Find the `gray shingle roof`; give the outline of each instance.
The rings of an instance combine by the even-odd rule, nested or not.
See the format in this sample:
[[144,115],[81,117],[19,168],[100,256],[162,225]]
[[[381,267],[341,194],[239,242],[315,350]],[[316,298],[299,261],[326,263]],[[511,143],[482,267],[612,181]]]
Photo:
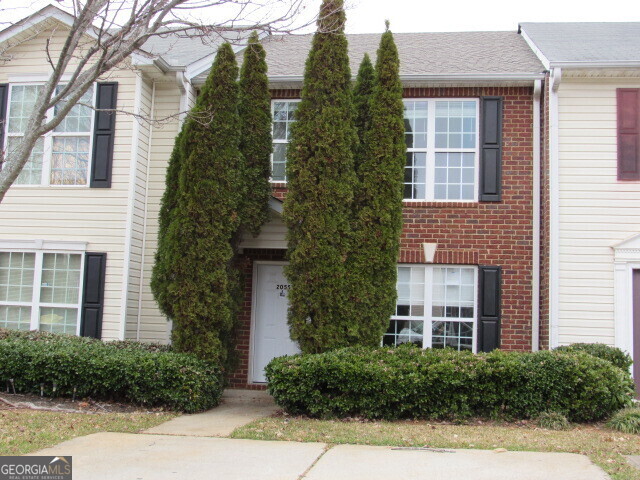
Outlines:
[[147,52],[159,56],[172,67],[184,67],[211,54],[214,54],[222,43],[226,41],[230,41],[235,52],[239,50],[246,44],[246,38],[251,32],[240,29],[239,31],[229,31],[222,34],[213,33],[212,35],[204,36],[199,34],[189,35],[189,31],[182,33],[162,34],[149,38],[141,49]]
[[224,41],[220,36],[203,37],[200,36],[192,37],[184,35],[169,34],[151,37],[141,48],[147,52],[162,57],[169,65],[177,67],[181,66],[185,66],[215,52],[220,44]]
[[[529,74],[542,72],[544,68],[522,37],[515,32],[453,32],[449,33],[394,33],[394,38],[399,50],[401,75],[447,75],[470,74]],[[312,35],[269,36],[263,41],[267,54],[269,76],[298,76],[303,74],[305,61],[311,44]],[[355,74],[364,54],[368,52],[374,62],[381,34],[348,34],[348,39],[352,73]]]
[[533,23],[520,23],[520,27],[550,62],[619,62],[640,61],[640,22],[606,23],[602,22],[586,23],[561,22],[557,23]]
[[[543,66],[521,36],[514,32],[454,32],[450,33],[394,33],[394,38],[399,50],[401,75],[446,75],[501,74],[536,74],[545,70]],[[285,77],[299,77],[303,75],[305,63],[311,44],[313,34],[305,35],[277,35],[266,37],[262,41],[267,54],[268,74],[270,78]],[[354,76],[365,53],[369,53],[374,63],[381,34],[347,34],[352,73]],[[204,83],[208,72],[205,71],[193,79],[196,84]]]

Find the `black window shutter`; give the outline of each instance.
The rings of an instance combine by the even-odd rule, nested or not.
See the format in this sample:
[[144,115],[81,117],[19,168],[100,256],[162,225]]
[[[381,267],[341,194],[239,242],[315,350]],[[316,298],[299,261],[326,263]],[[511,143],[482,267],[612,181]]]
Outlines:
[[82,306],[80,335],[89,337],[101,338],[104,297],[106,262],[106,253],[90,253],[85,253],[84,278],[84,284]]
[[4,136],[5,128],[5,123],[7,118],[8,102],[8,98],[9,84],[0,84],[0,151],[3,151],[5,146]]
[[482,97],[480,131],[480,197],[480,201],[495,202],[501,201],[502,145],[502,123],[503,101],[502,97]]
[[113,156],[115,129],[115,122],[116,116],[115,112],[101,111],[107,109],[115,109],[117,104],[117,82],[97,83],[96,108],[94,126],[94,131],[91,174],[90,185],[91,188],[111,188],[111,175]]
[[500,347],[500,335],[501,267],[489,266],[479,266],[479,302],[478,309],[479,313],[478,318],[479,323],[478,328],[478,351],[487,352]]

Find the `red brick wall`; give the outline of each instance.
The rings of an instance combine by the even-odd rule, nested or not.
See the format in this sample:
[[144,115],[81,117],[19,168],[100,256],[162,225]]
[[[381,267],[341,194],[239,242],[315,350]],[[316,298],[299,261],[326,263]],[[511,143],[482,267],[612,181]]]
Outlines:
[[540,349],[549,349],[549,252],[550,230],[550,194],[549,171],[549,106],[550,84],[548,73],[544,83],[543,94],[541,102],[541,202],[540,277]]
[[453,264],[459,263],[498,266],[502,266],[502,291],[501,348],[505,350],[530,350],[531,346],[533,215],[533,89],[528,87],[492,88],[465,87],[461,88],[413,88],[404,90],[405,97],[461,97],[502,96],[504,100],[502,169],[502,202],[461,203],[427,202],[405,202],[403,235],[401,241],[401,261],[413,262],[412,256],[421,256],[422,242],[437,243],[438,247],[434,263]]
[[[468,264],[502,266],[502,303],[501,348],[507,350],[531,350],[533,208],[533,87],[462,87],[457,88],[407,88],[403,96],[410,98],[502,96],[504,100],[502,176],[502,202],[463,202],[459,203],[410,201],[405,203],[404,220],[400,259],[400,263],[422,263],[424,259],[422,243],[439,243],[434,263],[443,264]],[[238,347],[241,357],[240,368],[232,378],[232,385],[238,386],[247,381],[251,296],[252,259],[273,259],[274,251],[247,251],[245,272],[247,277],[244,305]],[[299,98],[299,92],[295,90],[273,90],[271,98]],[[281,199],[286,195],[286,184],[274,184],[274,196]],[[547,333],[541,329],[541,338],[548,338]]]

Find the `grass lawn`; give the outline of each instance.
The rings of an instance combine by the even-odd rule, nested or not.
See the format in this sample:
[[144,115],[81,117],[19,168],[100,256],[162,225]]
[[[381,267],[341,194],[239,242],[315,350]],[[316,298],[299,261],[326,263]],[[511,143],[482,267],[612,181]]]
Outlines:
[[269,417],[255,421],[233,432],[231,437],[262,440],[283,440],[340,444],[359,444],[385,446],[412,446],[417,447],[490,449],[503,448],[514,451],[533,451],[564,452],[584,454],[601,467],[616,480],[640,479],[640,471],[629,465],[623,455],[640,455],[640,436],[620,433],[598,425],[580,425],[565,431],[555,431],[540,429],[529,423],[515,424],[486,423],[482,424],[454,425],[418,421],[378,422],[353,422],[334,420],[317,420],[298,418]]
[[98,414],[66,413],[20,409],[18,410],[0,410],[0,455],[18,455],[28,453],[57,444],[75,437],[100,432],[129,432],[134,433],[155,426],[176,416],[175,414],[137,413],[102,413]]

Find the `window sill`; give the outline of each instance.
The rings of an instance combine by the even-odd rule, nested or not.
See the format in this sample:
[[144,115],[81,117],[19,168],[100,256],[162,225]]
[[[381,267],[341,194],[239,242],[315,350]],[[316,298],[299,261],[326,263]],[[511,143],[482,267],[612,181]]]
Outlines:
[[413,200],[403,200],[403,207],[426,208],[458,208],[462,209],[473,208],[478,208],[480,205],[480,203],[476,201],[463,201],[457,202],[453,201],[435,201]]
[[33,184],[14,184],[10,186],[13,188],[25,189],[32,188],[39,189],[43,188],[54,189],[90,189],[90,185],[55,185]]
[[272,188],[287,188],[287,182],[280,181],[278,182],[272,182],[274,181],[270,182]]

